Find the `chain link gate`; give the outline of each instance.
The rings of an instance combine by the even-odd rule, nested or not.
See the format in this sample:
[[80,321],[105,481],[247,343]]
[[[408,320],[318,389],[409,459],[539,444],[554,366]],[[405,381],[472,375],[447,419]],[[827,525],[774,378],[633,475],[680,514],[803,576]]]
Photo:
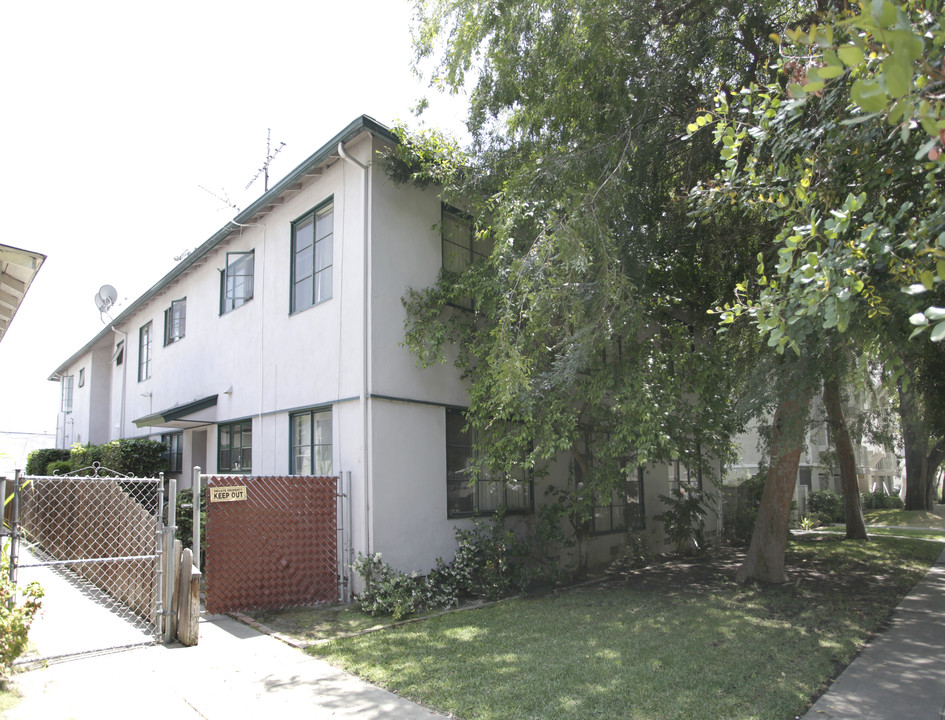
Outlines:
[[342,530],[345,526],[343,497],[336,477],[287,476],[283,477],[235,476],[199,476],[199,468],[195,468],[195,485],[207,488],[205,555],[206,610],[212,614],[258,609],[274,609],[336,602],[346,595],[347,581],[342,553]]
[[40,651],[23,657],[23,663],[153,643],[161,639],[162,600],[161,589],[163,478],[107,477],[118,474],[94,465],[86,476],[18,476],[14,488],[10,553],[10,574],[15,583],[37,580],[45,591],[42,622],[35,624],[30,634]]

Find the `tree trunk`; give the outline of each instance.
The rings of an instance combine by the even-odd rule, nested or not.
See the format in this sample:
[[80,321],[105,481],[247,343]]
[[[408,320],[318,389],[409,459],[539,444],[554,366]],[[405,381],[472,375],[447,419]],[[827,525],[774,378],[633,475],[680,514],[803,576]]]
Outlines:
[[856,461],[854,449],[842,410],[840,381],[839,376],[831,375],[824,378],[823,399],[827,417],[838,458],[842,491],[844,500],[844,511],[846,527],[846,538],[851,539],[868,539],[862,509],[856,471]]
[[905,510],[930,510],[928,503],[928,447],[930,435],[921,416],[914,389],[911,385],[905,390],[900,380],[898,391],[900,404],[899,409],[901,421],[906,471]]
[[785,560],[790,510],[795,488],[809,404],[813,391],[811,387],[795,385],[782,388],[778,407],[773,418],[770,462],[757,517],[745,561],[736,573],[736,581],[742,583],[754,580],[776,583],[786,582]]
[[[945,440],[937,443],[933,449],[929,454],[926,466],[928,494],[927,503],[930,510],[934,511],[938,475],[940,467],[945,460]],[[943,483],[942,494],[942,501],[945,502],[945,483]]]

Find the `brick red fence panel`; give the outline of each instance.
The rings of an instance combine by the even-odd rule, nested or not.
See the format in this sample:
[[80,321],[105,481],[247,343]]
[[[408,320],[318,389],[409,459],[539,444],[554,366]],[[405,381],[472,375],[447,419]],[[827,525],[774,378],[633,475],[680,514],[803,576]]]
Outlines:
[[[206,478],[209,491],[206,518],[206,609],[213,614],[255,609],[272,609],[337,602],[339,598],[337,511],[337,479],[333,477],[288,476],[283,477],[214,476]],[[230,493],[221,488],[234,488]]]

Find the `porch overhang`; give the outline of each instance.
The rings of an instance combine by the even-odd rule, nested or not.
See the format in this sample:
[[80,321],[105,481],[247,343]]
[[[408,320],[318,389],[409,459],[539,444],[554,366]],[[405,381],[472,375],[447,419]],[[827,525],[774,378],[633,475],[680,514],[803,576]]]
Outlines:
[[203,410],[216,406],[219,395],[212,395],[192,402],[174,406],[168,409],[133,420],[137,428],[152,427],[166,427],[180,429],[185,429],[203,426],[213,422],[213,420],[189,417]]

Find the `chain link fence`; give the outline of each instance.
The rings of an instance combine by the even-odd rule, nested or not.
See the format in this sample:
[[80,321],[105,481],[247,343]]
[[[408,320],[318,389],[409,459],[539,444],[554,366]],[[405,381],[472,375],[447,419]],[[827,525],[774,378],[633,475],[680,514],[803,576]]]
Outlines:
[[339,598],[338,548],[337,518],[338,514],[338,480],[334,477],[289,476],[285,477],[205,476],[209,493],[206,516],[206,610],[214,614],[246,610],[273,609],[337,602]]
[[65,477],[24,477],[18,489],[18,540],[22,545],[17,569],[46,567],[66,580],[83,594],[148,634],[154,634],[157,612],[160,555],[157,536],[160,526],[161,479],[145,478]]

